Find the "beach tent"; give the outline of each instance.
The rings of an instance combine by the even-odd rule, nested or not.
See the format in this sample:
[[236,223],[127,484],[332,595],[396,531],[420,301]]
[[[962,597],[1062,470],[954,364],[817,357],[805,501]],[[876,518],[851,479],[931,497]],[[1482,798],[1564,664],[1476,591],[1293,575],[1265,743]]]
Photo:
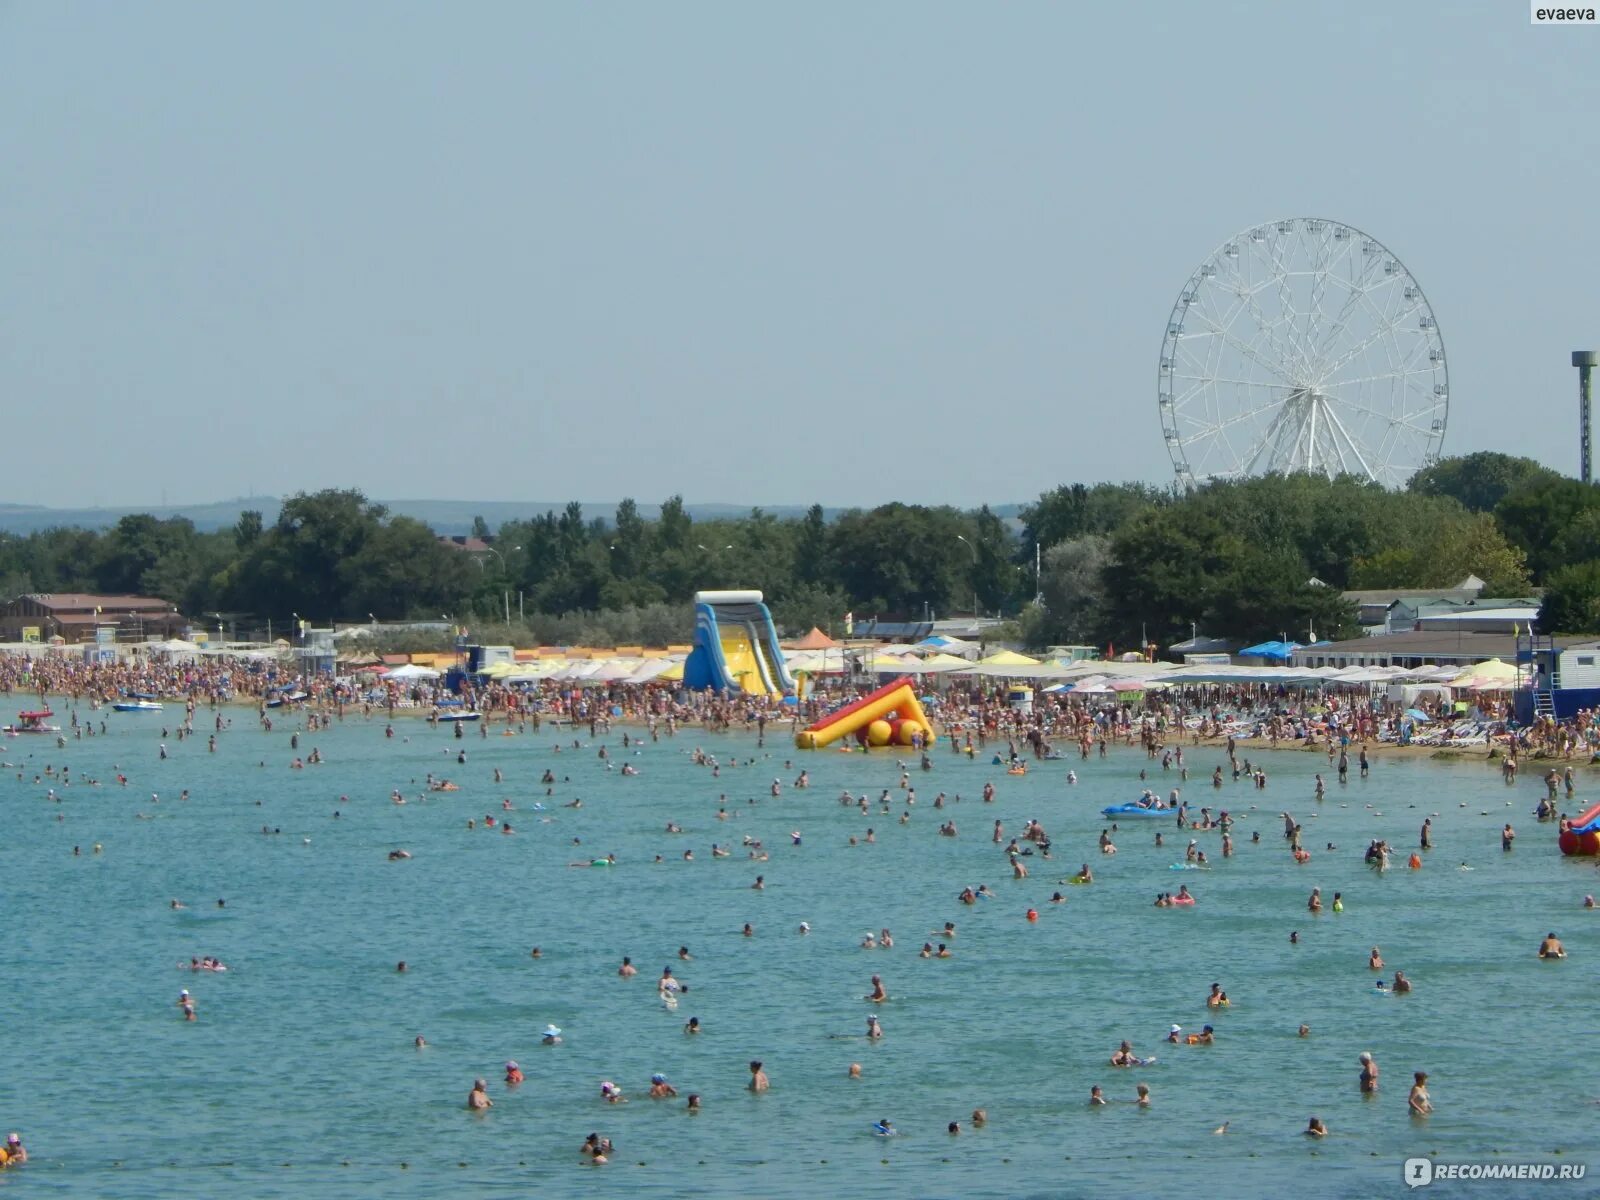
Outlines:
[[1282,641],[1268,641],[1236,651],[1238,657],[1253,657],[1269,659],[1286,663],[1295,650],[1301,648],[1298,643]]
[[1491,658],[1463,671],[1462,675],[1473,680],[1491,681],[1498,680],[1508,683],[1514,683],[1518,676],[1517,668],[1497,658]]
[[397,680],[436,679],[441,674],[438,670],[412,663],[395,668],[388,673],[387,678]]
[[1001,650],[980,660],[978,665],[983,666],[1011,667],[1034,666],[1041,665],[1039,660],[1007,650]]
[[790,649],[804,651],[815,651],[835,649],[839,649],[841,644],[830,637],[814,626],[809,633],[791,645]]
[[945,653],[964,658],[976,659],[981,649],[978,643],[944,635],[933,635],[915,644],[920,649]]
[[623,682],[632,685],[648,683],[660,678],[665,671],[677,665],[673,660],[664,658],[651,658],[639,665]]
[[968,661],[958,656],[946,653],[940,653],[931,655],[912,667],[915,672],[926,673],[942,673],[959,670],[963,670],[971,666]]

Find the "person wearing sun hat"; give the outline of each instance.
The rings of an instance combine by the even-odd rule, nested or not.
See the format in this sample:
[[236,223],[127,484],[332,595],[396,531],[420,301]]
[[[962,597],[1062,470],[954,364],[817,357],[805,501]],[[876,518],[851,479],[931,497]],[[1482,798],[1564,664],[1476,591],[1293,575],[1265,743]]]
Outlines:
[[556,1045],[561,1043],[561,1029],[551,1024],[547,1024],[543,1032],[541,1039],[542,1044],[547,1045]]
[[650,1098],[657,1099],[675,1098],[678,1094],[676,1090],[667,1080],[663,1074],[658,1073],[651,1075],[651,1085],[648,1093]]
[[1169,1032],[1165,1040],[1170,1043],[1178,1044],[1181,1040],[1182,1028],[1179,1024],[1174,1024],[1170,1026]]

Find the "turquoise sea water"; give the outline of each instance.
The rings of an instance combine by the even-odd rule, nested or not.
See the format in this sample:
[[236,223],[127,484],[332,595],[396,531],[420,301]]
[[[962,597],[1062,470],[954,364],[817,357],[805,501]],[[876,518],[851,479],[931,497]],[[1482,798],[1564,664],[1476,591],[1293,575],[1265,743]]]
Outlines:
[[[290,716],[268,735],[244,708],[208,754],[209,710],[188,742],[160,736],[181,714],[102,714],[110,733],[58,748],[45,737],[5,741],[0,848],[0,1123],[24,1132],[34,1161],[0,1179],[0,1195],[297,1197],[688,1193],[710,1196],[1398,1195],[1406,1157],[1599,1160],[1591,1047],[1600,915],[1579,905],[1600,884],[1593,863],[1561,858],[1552,826],[1533,823],[1536,778],[1508,789],[1483,762],[1389,761],[1312,801],[1319,754],[1265,753],[1269,788],[1208,784],[1221,750],[1190,749],[1189,800],[1235,811],[1237,857],[1221,860],[1215,833],[1199,833],[1215,869],[1174,872],[1188,837],[1166,820],[1122,827],[1113,858],[1096,853],[1100,806],[1179,781],[1134,750],[1035,766],[1024,779],[943,751],[912,777],[919,801],[904,826],[895,755],[792,752],[786,738],[688,732],[624,753],[620,729],[602,740],[640,775],[606,771],[586,733],[453,738],[449,730],[355,718],[300,738],[327,763],[291,771]],[[989,834],[997,817],[1011,836],[1035,816],[1055,837],[1054,858],[1016,882]],[[1367,838],[1384,835],[1408,853],[1431,812],[1437,845],[1422,870],[1374,875],[1361,861]],[[1374,996],[1365,956],[1373,944],[1417,986],[1411,997]],[[1405,1094],[1414,1069],[1427,1069],[1437,1113],[1423,1125],[1406,1117]],[[1311,864],[1295,866],[1280,835],[1285,807],[1304,821]],[[1162,1046],[1169,1023],[1195,1029],[1210,1020],[1219,1032],[1213,1047]],[[916,950],[947,919],[959,925],[951,960],[920,960]],[[667,964],[691,987],[674,1013],[658,1004],[653,982]],[[611,1165],[585,1168],[576,1148],[592,1129],[616,1141]],[[1365,1101],[1355,1087],[1362,1049],[1381,1063],[1382,1093]],[[1304,904],[1311,887],[1344,892],[1347,912],[1311,917]],[[758,763],[712,773],[688,761],[694,746]],[[1106,1059],[1124,1036],[1156,1065],[1116,1071]],[[61,762],[105,785],[64,787],[33,776]],[[489,1078],[494,1110],[475,1116],[462,1107],[473,1077]],[[1529,1184],[1435,1185],[1438,1195],[1510,1195]],[[773,1090],[757,1098],[744,1091],[749,1058],[764,1059]],[[1183,882],[1201,899],[1187,912],[1150,906]],[[986,882],[998,896],[973,908],[955,902],[961,886]],[[1547,965],[1534,951],[1554,929],[1572,957]],[[677,1102],[644,1098],[655,1070],[679,1087]],[[428,772],[458,780],[461,791],[418,798]],[[1203,999],[1215,980],[1234,998],[1231,1011],[1209,1014]],[[204,953],[230,964],[222,975],[175,969]],[[844,787],[874,799],[870,817],[836,803]],[[889,926],[893,950],[860,950],[864,932]],[[186,1024],[174,1004],[181,987],[194,992],[200,1020]],[[1057,885],[1087,859],[1098,877],[1091,887]],[[880,1007],[861,1001],[877,972],[893,998]],[[1321,1144],[1299,1134],[1314,1112],[1333,1130]],[[622,1084],[632,1103],[604,1105],[600,1080]],[[619,866],[577,871],[566,864],[611,852]],[[887,1032],[878,1045],[859,1038],[872,1008]],[[546,766],[569,778],[547,799],[537,781]],[[1550,1194],[1595,1194],[1589,1182],[1541,1185]],[[527,1073],[518,1090],[499,1082],[510,1057]],[[514,837],[482,828],[484,813],[511,819]],[[546,1021],[564,1028],[565,1045],[538,1045]],[[764,841],[771,861],[749,861],[744,836]],[[903,1132],[891,1142],[869,1134],[883,1116]],[[1505,855],[1497,831],[1509,819],[1521,837]],[[1136,1082],[1152,1086],[1152,1110],[1132,1105]],[[1095,1111],[1084,1102],[1096,1082],[1113,1103]],[[809,792],[787,787],[803,764],[813,773]],[[640,968],[631,981],[614,973],[624,953]],[[877,811],[882,789],[895,789],[893,816]],[[712,860],[711,842],[734,843],[734,857]],[[703,1095],[702,1115],[683,1112],[688,1091]],[[937,791],[964,798],[934,810]]]

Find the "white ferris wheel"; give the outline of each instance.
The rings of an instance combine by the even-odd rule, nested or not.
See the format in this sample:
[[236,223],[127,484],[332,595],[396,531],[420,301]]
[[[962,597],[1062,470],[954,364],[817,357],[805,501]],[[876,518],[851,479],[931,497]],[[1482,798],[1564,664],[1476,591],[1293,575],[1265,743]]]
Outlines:
[[1394,487],[1439,457],[1448,411],[1447,365],[1440,330],[1420,286],[1394,254],[1375,239],[1349,226],[1319,218],[1292,218],[1251,227],[1223,243],[1195,270],[1183,287],[1169,317],[1159,364],[1158,406],[1166,443],[1182,486],[1275,471],[1356,475]]

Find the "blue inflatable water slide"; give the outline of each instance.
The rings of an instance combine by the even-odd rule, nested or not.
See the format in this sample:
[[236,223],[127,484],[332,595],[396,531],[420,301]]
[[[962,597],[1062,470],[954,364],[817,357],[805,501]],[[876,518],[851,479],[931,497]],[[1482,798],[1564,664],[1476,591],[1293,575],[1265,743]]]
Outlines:
[[701,591],[694,595],[696,622],[693,648],[684,666],[684,686],[694,689],[754,693],[778,697],[795,687],[784,660],[773,620],[760,591]]

